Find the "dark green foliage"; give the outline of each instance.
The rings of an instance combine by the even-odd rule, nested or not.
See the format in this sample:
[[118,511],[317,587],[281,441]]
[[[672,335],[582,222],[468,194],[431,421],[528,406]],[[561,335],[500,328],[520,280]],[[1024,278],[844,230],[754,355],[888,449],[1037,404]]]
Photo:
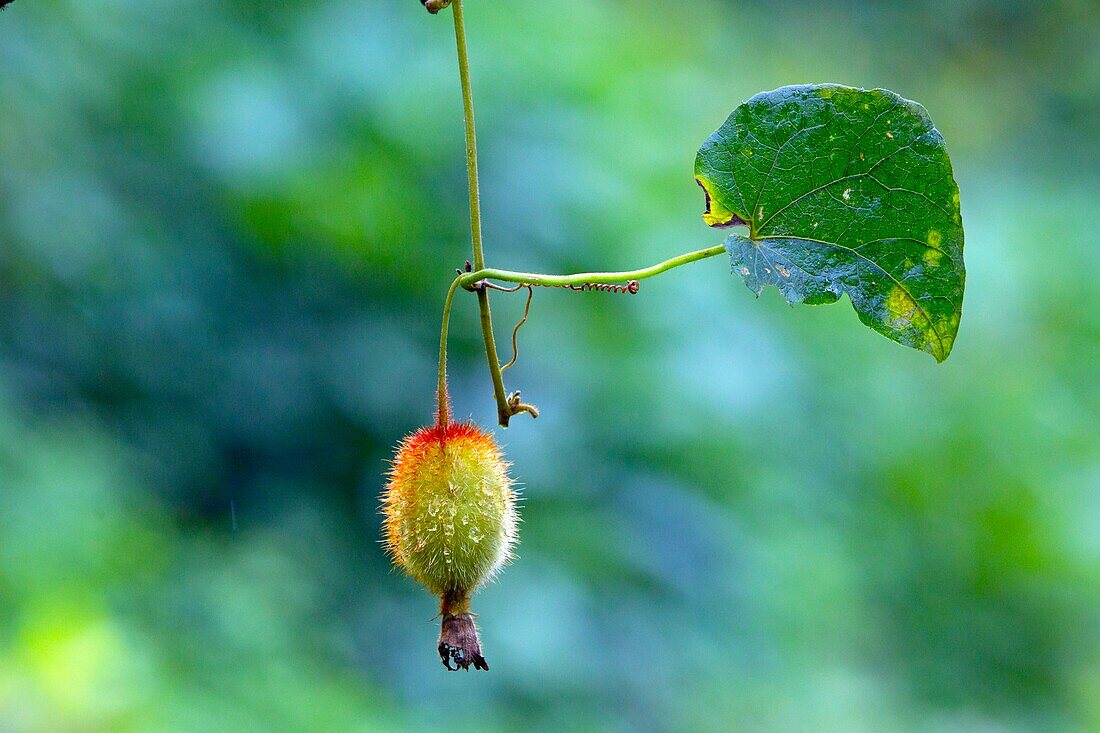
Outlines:
[[943,140],[922,106],[884,90],[863,90],[834,85],[792,86],[757,95],[739,107],[699,150],[695,176],[707,192],[707,222],[713,226],[748,224],[749,237],[734,233],[726,241],[733,268],[757,294],[765,285],[777,286],[789,302],[830,303],[847,293],[861,321],[894,341],[932,354],[940,362],[949,356],[960,321],[965,275],[959,194]]

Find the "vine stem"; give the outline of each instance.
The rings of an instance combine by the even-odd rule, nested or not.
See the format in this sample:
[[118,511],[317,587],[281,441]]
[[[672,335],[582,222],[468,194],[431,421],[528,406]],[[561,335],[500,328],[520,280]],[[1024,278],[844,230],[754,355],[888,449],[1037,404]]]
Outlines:
[[447,389],[447,352],[450,316],[454,295],[460,285],[461,278],[456,278],[452,283],[447,293],[444,305],[440,337],[440,346],[437,389],[437,424],[442,427],[448,426],[450,418],[450,407]]
[[474,269],[484,269],[484,258],[480,206],[478,159],[474,110],[462,0],[455,0],[452,6],[458,59],[458,63],[464,110],[466,149],[473,262]]
[[[489,268],[459,275],[452,282],[446,296],[441,331],[438,379],[438,422],[445,426],[450,418],[446,384],[447,346],[450,315],[454,296],[460,286],[466,289],[475,289],[479,296],[485,295],[487,288],[476,286],[483,280],[496,280],[542,286],[558,286],[581,285],[587,283],[620,283],[631,280],[641,280],[656,276],[680,266],[719,255],[726,251],[724,245],[717,245],[712,247],[683,254],[648,267],[632,271],[612,272],[595,272],[558,275],[519,272]],[[489,362],[495,383],[499,381],[503,385],[502,368],[495,359]],[[532,412],[530,406],[523,405],[517,401],[516,405],[505,402],[509,417],[517,411],[517,407],[522,406],[524,411]]]
[[511,416],[524,411],[537,417],[537,409],[519,402],[519,392],[508,397],[494,338],[488,290],[480,281],[495,280],[544,286],[564,286],[597,283],[611,284],[653,277],[676,267],[720,254],[726,250],[722,245],[687,253],[643,269],[623,272],[603,272],[557,275],[517,272],[486,267],[483,244],[475,118],[462,0],[454,0],[452,5],[459,71],[464,111],[473,272],[460,274],[451,284],[445,300],[441,330],[437,394],[437,424],[448,425],[450,418],[450,407],[447,392],[447,348],[450,314],[455,294],[460,287],[476,292],[479,307],[484,346],[498,410],[498,422],[503,427],[507,427]]
[[[456,0],[452,3],[460,80],[462,91],[465,126],[466,150],[473,263],[474,270],[484,269],[484,257],[480,205],[478,162],[474,110],[462,0]],[[493,384],[495,399],[497,403],[499,423],[506,428],[513,412],[509,404],[502,376],[494,337],[488,292],[482,288],[477,294],[485,352]]]
[[520,272],[490,268],[486,268],[462,275],[457,280],[462,287],[470,289],[483,280],[494,280],[543,286],[560,286],[581,285],[587,283],[611,284],[654,277],[677,267],[721,254],[726,251],[724,245],[717,245],[705,249],[689,252],[642,269],[618,272],[593,272],[562,275],[554,275]]

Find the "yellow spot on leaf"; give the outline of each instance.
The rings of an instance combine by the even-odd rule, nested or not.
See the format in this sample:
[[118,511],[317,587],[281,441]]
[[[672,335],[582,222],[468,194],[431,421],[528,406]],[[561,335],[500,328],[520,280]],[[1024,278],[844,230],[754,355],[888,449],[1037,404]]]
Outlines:
[[912,325],[914,316],[920,314],[917,305],[911,296],[899,285],[894,285],[886,299],[886,307],[890,325],[895,328],[902,329]]
[[702,177],[697,177],[696,180],[700,186],[704,189],[706,196],[706,209],[703,214],[704,222],[709,226],[714,227],[727,225],[734,220],[736,214],[721,204],[716,198],[713,192],[711,183]]
[[914,346],[930,353],[939,361],[943,360],[950,351],[951,340],[942,337],[941,333],[952,333],[953,327],[947,327],[948,319],[943,319],[939,324],[940,328],[936,329],[925,311],[921,309],[915,299],[900,285],[894,285],[884,302],[887,313],[887,325],[899,331],[907,332],[908,336],[913,339]]
[[923,257],[924,264],[929,267],[937,267],[943,256],[943,252],[939,249],[942,242],[942,234],[937,229],[931,229],[928,233],[926,241],[930,248],[925,253]]
[[[948,317],[942,318],[937,321],[937,327],[934,335],[931,331],[927,334],[929,345],[938,346],[941,353],[949,353],[953,344],[954,336],[959,324],[959,315],[956,313]],[[942,360],[934,349],[932,352],[941,362]]]

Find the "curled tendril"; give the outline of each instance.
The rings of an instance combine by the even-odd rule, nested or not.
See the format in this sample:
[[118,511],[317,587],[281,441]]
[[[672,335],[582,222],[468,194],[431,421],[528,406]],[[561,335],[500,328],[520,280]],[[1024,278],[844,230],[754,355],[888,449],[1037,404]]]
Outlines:
[[630,280],[623,284],[585,283],[578,285],[556,285],[552,287],[560,287],[582,292],[589,291],[598,291],[603,292],[637,294],[640,288],[640,283],[636,280]]
[[523,283],[515,289],[522,287],[526,287],[528,291],[524,312],[522,317],[513,329],[512,336],[513,357],[510,361],[501,367],[501,374],[512,366],[518,361],[518,332],[528,319],[533,296],[533,289],[530,284]]

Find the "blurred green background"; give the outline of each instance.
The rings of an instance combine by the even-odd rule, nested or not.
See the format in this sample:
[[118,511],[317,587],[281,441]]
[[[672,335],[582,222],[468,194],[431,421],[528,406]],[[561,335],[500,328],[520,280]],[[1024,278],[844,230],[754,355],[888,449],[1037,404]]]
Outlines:
[[[1091,0],[970,0],[878,3],[613,0],[466,0],[481,143],[488,260],[494,266],[552,272],[639,267],[722,239],[701,222],[702,194],[691,179],[695,149],[741,100],[784,84],[828,81],[889,88],[925,104],[948,142],[961,188],[970,277],[955,354],[941,367],[862,328],[848,304],[790,308],[770,289],[757,301],[718,258],[646,282],[637,298],[539,291],[510,383],[544,411],[498,433],[525,491],[519,560],[475,599],[492,673],[446,674],[436,655],[436,601],[390,568],[379,547],[378,497],[393,444],[431,417],[440,307],[447,284],[469,252],[461,114],[450,14],[430,18],[415,0],[17,1],[0,14],[0,731],[813,731],[1100,731],[1100,246],[1100,6]],[[491,427],[495,416],[472,298],[459,297],[453,326],[451,382],[457,413]],[[523,298],[495,297],[498,338],[505,343]]]

